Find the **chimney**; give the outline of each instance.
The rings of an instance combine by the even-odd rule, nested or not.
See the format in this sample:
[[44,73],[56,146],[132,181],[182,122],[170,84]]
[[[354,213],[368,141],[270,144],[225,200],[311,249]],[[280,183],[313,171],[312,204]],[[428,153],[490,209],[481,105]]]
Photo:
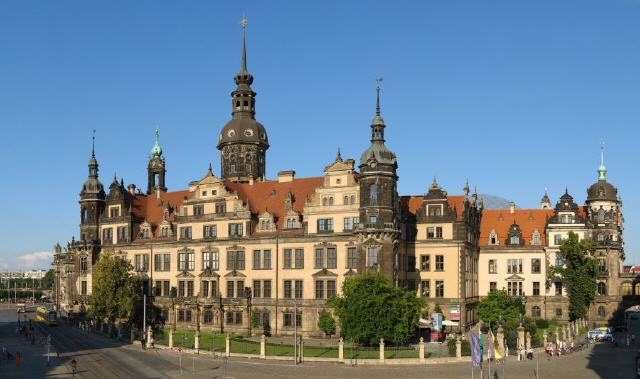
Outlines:
[[286,171],[282,171],[278,172],[278,183],[285,183],[292,182],[294,179],[295,175],[295,171],[291,170],[284,170]]
[[514,214],[515,212],[516,207],[515,202],[511,201],[510,203],[509,201],[509,208],[510,214]]
[[136,187],[135,184],[129,184],[128,186],[128,190],[131,195],[135,195],[135,191]]

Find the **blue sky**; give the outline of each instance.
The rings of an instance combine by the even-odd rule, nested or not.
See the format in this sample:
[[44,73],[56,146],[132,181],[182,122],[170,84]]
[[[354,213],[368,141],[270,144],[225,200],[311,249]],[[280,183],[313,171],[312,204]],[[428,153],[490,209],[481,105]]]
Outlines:
[[640,0],[558,1],[347,1],[220,1],[4,1],[0,3],[0,122],[4,144],[0,152],[2,214],[0,221],[0,267],[23,268],[48,264],[44,252],[78,234],[79,210],[77,203],[91,147],[91,129],[97,129],[96,151],[103,183],[108,184],[115,173],[127,183],[146,184],[146,161],[158,123],[168,166],[167,185],[170,190],[185,189],[188,182],[204,175],[211,160],[219,173],[217,135],[230,116],[230,94],[240,62],[241,18],[244,11],[248,19],[248,58],[257,96],[257,117],[267,128],[271,145],[267,157],[268,175],[273,178],[280,169],[295,169],[298,177],[320,175],[340,145],[344,156],[357,158],[368,144],[370,121],[374,113],[375,77],[383,76],[382,104],[388,146],[398,154],[401,195],[424,193],[435,174],[451,195],[460,193],[467,177],[480,191],[512,199],[521,207],[537,207],[546,186],[554,203],[567,187],[580,203],[585,200],[587,187],[597,179],[600,140],[605,140],[608,177],[619,189],[624,202],[627,263],[640,262],[640,187],[636,174],[640,112]]

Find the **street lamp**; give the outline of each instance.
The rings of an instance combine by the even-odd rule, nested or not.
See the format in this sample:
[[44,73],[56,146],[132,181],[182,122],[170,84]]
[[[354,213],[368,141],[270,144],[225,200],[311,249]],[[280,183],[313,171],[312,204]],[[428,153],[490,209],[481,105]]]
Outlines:
[[248,322],[249,328],[248,326],[249,337],[253,336],[252,335],[252,312],[251,308],[252,304],[252,291],[250,287],[245,287],[244,290],[244,294],[246,298],[247,302],[248,316]]

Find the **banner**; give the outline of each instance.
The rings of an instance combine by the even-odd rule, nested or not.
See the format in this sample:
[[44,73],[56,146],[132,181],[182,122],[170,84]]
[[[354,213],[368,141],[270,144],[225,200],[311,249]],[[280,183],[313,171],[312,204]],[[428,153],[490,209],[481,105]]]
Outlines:
[[479,367],[480,365],[481,356],[479,338],[478,334],[472,332],[471,334],[470,332],[470,340],[471,356],[472,366],[475,367]]
[[500,349],[495,349],[495,345],[496,339],[492,331],[490,331],[491,335],[491,338],[490,353],[493,356],[490,356],[496,360],[498,360],[502,359],[502,356],[499,350]]

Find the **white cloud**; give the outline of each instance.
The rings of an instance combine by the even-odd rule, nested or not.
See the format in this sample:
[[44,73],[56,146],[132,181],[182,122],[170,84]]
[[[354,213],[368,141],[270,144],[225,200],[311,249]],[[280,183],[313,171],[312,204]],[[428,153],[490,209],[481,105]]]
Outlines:
[[9,264],[3,259],[5,258],[0,257],[0,271],[4,272],[5,271],[9,271]]
[[[37,252],[26,254],[16,257],[16,268],[25,270],[38,269],[46,269],[50,268],[53,258],[53,252],[41,251],[43,252]],[[0,268],[2,265],[4,262],[0,261]]]

